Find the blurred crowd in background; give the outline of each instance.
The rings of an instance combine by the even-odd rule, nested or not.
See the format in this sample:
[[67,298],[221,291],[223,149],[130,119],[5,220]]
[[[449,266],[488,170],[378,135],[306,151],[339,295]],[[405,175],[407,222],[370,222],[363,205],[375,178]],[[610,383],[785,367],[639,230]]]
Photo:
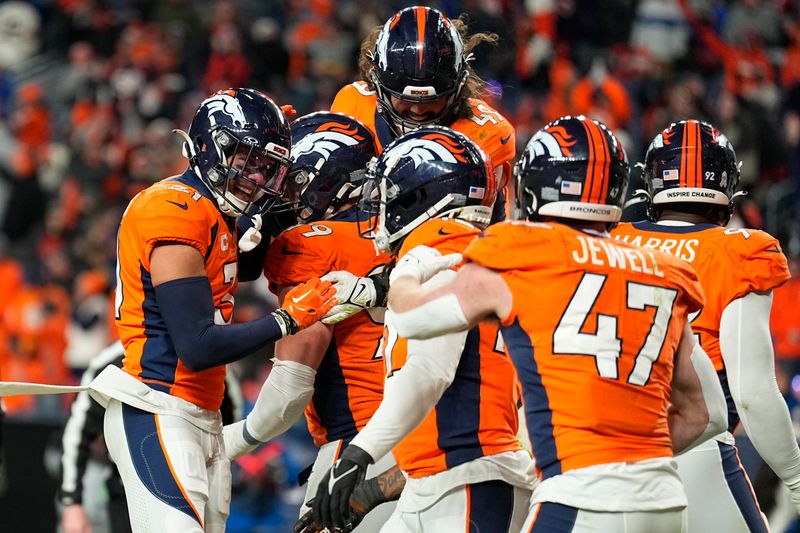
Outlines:
[[[174,128],[187,128],[198,102],[217,89],[243,85],[263,90],[279,104],[290,104],[301,114],[328,108],[338,89],[356,79],[360,40],[396,10],[415,3],[368,0],[33,0],[0,2],[0,379],[64,384],[77,381],[91,358],[115,336],[112,309],[117,225],[125,205],[140,189],[186,168]],[[605,122],[622,138],[632,163],[642,160],[649,141],[671,121],[691,117],[710,121],[729,137],[743,163],[741,187],[750,193],[735,211],[734,224],[764,229],[778,237],[793,263],[794,279],[775,294],[774,319],[776,350],[787,396],[800,386],[800,338],[800,262],[800,0],[445,0],[419,3],[436,6],[453,18],[465,12],[471,32],[488,31],[500,35],[500,45],[478,47],[473,65],[488,83],[486,99],[516,126],[519,153],[532,132],[561,115],[582,113]],[[312,459],[296,451],[309,442],[301,433],[270,445],[240,463],[237,474],[243,491],[234,504],[264,511],[263,492],[275,494],[292,485],[291,473]],[[59,397],[11,398],[4,404],[10,417],[64,419],[68,404]],[[273,304],[264,282],[243,285],[237,295],[238,319],[251,319]],[[265,376],[263,353],[237,366],[246,400],[254,398]],[[642,185],[634,168],[630,193]],[[633,208],[625,218],[641,218],[644,210]]]

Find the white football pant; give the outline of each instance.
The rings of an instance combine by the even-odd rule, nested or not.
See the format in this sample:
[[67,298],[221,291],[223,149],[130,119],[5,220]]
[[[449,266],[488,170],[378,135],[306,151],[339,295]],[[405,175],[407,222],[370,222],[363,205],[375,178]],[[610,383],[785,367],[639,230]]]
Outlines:
[[530,508],[531,491],[497,480],[483,482],[459,486],[449,491],[427,508],[412,512],[402,511],[402,495],[401,503],[380,531],[382,533],[439,533],[443,532],[464,533],[518,533]]
[[[677,510],[622,512],[602,512],[590,511],[552,502],[545,502],[534,505],[521,532],[528,533],[687,533],[687,514],[685,509]],[[709,533],[724,530],[708,530]]]
[[769,529],[766,518],[761,511],[749,480],[741,464],[736,447],[712,439],[703,443],[681,455],[675,457],[679,474],[683,481],[688,501],[689,533],[705,533],[718,531],[728,533],[768,533]]
[[216,434],[200,429],[181,416],[149,413],[112,399],[107,407],[104,423],[105,438],[110,455],[118,467],[125,489],[133,533],[223,532],[229,512],[231,487],[230,463],[224,452],[221,433]]

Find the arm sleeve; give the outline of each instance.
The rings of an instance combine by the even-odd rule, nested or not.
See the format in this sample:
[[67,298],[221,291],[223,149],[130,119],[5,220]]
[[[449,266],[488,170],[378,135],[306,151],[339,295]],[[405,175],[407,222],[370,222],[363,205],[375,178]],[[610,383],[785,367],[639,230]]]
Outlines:
[[271,314],[256,320],[238,324],[218,325],[213,322],[214,311],[211,287],[207,277],[197,276],[170,281],[155,287],[156,299],[177,353],[182,362],[192,371],[198,371],[233,362],[261,348],[268,343],[283,338],[283,332],[277,318]]
[[800,453],[787,407],[776,382],[774,364],[774,358],[769,329],[769,320],[772,298],[771,293],[750,293],[731,302],[723,311],[720,327],[720,344],[723,358],[726,366],[731,394],[745,430],[762,458],[783,481],[790,486],[800,484]]
[[[420,424],[437,403],[454,378],[467,335],[466,331],[446,335],[426,340],[408,340],[408,355],[405,365],[386,380],[383,400],[375,413],[368,423],[351,442],[366,451],[376,461],[394,448],[400,441]],[[387,312],[387,319],[391,320],[391,314]]]

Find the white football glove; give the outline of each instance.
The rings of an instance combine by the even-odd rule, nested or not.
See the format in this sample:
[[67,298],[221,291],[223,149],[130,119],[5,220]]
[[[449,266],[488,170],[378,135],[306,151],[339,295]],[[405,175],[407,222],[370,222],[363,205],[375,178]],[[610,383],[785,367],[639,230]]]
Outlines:
[[390,285],[394,283],[396,279],[405,276],[410,276],[417,280],[420,284],[425,282],[439,272],[450,268],[457,265],[462,262],[463,258],[462,254],[455,253],[442,256],[438,250],[424,245],[419,245],[412,249],[403,256],[391,272],[389,277]]
[[338,302],[321,320],[324,324],[331,325],[342,321],[361,311],[377,305],[377,292],[373,280],[368,277],[358,277],[347,271],[331,271],[320,279],[330,281],[335,289]]

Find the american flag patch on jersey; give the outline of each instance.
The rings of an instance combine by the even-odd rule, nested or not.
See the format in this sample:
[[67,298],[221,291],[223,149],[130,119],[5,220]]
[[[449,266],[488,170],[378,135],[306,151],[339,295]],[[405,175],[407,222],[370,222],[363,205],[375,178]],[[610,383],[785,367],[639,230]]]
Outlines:
[[562,181],[560,185],[560,192],[564,194],[580,195],[582,191],[582,185],[580,182],[566,181]]
[[679,178],[679,171],[676,169],[668,169],[662,171],[662,177],[664,181],[671,181],[678,180]]
[[470,186],[468,197],[471,198],[483,199],[485,196],[485,188],[481,187]]

